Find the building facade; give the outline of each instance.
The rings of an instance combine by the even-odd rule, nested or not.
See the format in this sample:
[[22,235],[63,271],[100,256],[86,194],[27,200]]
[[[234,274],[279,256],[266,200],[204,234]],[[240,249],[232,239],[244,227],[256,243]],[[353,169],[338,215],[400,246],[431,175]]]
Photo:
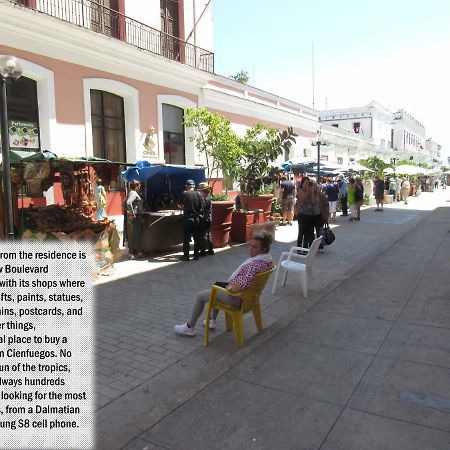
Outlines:
[[[134,0],[105,0],[94,2],[86,0],[45,0],[17,0],[1,3],[2,31],[0,39],[0,55],[14,55],[19,59],[24,71],[17,84],[8,86],[8,118],[33,130],[35,137],[11,147],[53,151],[57,155],[92,156],[130,163],[145,159],[155,163],[199,165],[204,162],[191,139],[191,132],[183,124],[184,111],[191,107],[204,107],[230,118],[234,129],[241,134],[257,121],[281,129],[291,125],[298,134],[298,145],[307,146],[318,128],[318,112],[302,105],[220,76],[214,73],[212,2],[205,0],[161,0],[149,2]],[[294,151],[289,155],[282,155],[279,161],[296,156]]]

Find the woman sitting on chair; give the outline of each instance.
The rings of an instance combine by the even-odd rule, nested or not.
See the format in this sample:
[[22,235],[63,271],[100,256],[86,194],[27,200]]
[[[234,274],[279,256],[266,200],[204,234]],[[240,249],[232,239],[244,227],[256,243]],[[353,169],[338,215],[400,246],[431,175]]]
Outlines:
[[[225,287],[229,291],[233,293],[241,292],[250,288],[257,274],[263,272],[267,271],[273,268],[272,256],[269,253],[272,240],[271,235],[266,234],[259,236],[255,236],[250,242],[250,258],[247,259],[232,273],[227,282],[221,282],[215,283]],[[198,292],[197,297],[190,320],[183,324],[175,325],[175,332],[180,335],[195,336],[195,324],[202,313],[205,305],[209,302],[210,289]],[[234,297],[222,292],[217,292],[217,301],[223,304],[227,304],[241,308],[242,301],[240,297]],[[215,329],[218,310],[213,310],[209,326],[210,329]]]

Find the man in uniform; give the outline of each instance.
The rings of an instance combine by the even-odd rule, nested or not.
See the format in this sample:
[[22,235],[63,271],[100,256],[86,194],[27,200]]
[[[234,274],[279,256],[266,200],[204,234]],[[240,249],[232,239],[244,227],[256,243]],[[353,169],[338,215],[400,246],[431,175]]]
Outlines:
[[201,246],[200,241],[201,237],[201,218],[203,217],[205,209],[205,203],[203,197],[199,192],[195,190],[195,182],[190,179],[186,181],[185,190],[182,194],[179,207],[183,209],[183,257],[180,259],[184,261],[189,261],[190,242],[192,236],[194,240],[194,260],[198,260],[198,257]]

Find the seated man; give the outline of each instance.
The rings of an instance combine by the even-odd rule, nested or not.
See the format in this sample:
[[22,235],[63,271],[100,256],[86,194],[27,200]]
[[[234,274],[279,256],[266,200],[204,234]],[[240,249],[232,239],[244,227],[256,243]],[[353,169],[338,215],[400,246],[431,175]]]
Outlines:
[[[230,292],[234,293],[241,292],[250,288],[257,274],[269,270],[273,268],[272,258],[269,252],[272,239],[269,235],[264,235],[260,236],[255,236],[250,242],[250,257],[241,264],[232,274],[224,285]],[[175,325],[175,332],[180,335],[195,336],[195,324],[202,313],[204,309],[205,304],[209,302],[210,293],[210,289],[198,292],[197,297],[190,320],[183,324]],[[243,299],[231,296],[219,290],[217,293],[217,301],[221,303],[235,306],[240,309]],[[209,326],[210,330],[216,328],[216,319],[218,314],[218,310],[213,310]]]

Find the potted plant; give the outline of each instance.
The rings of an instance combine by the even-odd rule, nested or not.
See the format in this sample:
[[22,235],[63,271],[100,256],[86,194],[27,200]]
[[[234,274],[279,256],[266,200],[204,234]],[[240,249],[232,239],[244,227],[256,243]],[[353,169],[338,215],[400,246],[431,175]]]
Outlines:
[[[230,121],[217,113],[213,113],[204,108],[194,109],[190,108],[186,110],[184,121],[185,125],[192,128],[194,133],[191,139],[195,141],[196,147],[206,158],[206,178],[211,181],[213,191],[215,181],[225,173],[231,173],[240,162],[241,156],[237,137],[231,128]],[[212,217],[211,232],[212,240],[214,248],[227,246],[229,240],[234,202],[229,200],[227,194],[212,194]]]
[[[243,138],[239,139],[239,144],[242,154],[242,163],[232,170],[232,174],[238,180],[240,187],[240,200],[243,211],[233,213],[232,228],[232,239],[239,242],[244,242],[250,239],[252,234],[252,226],[258,217],[258,221],[267,220],[270,215],[274,196],[272,192],[267,192],[271,163],[284,151],[289,150],[295,141],[292,127],[282,132],[259,123],[248,129]],[[263,214],[253,212],[259,210],[263,210]]]
[[[270,172],[271,164],[283,151],[288,151],[295,141],[294,137],[295,135],[291,127],[283,131],[279,131],[257,122],[252,128],[248,129],[244,137],[239,142],[242,152],[243,164],[236,168],[236,177],[240,185],[241,197],[241,202],[244,209],[250,209],[249,205],[249,201],[257,201],[266,200],[266,203],[255,203],[256,209],[260,209],[263,206],[264,211],[270,213],[273,198],[273,194],[263,193],[266,186],[266,181]],[[264,199],[267,195],[270,197]]]

